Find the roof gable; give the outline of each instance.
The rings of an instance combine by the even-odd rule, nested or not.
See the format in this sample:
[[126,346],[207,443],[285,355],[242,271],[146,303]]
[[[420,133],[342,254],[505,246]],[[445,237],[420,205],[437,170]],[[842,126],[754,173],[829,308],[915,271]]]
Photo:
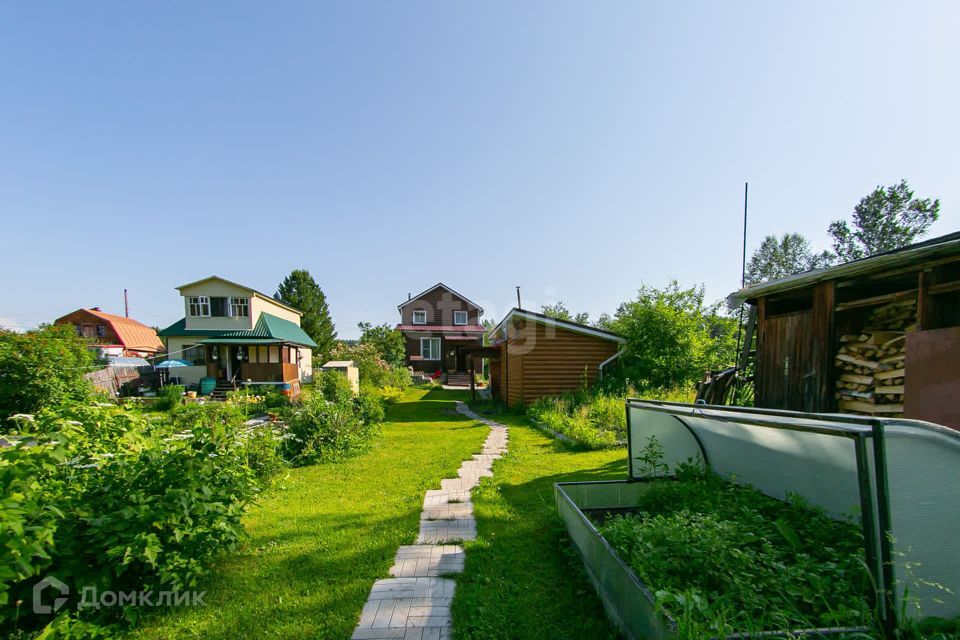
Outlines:
[[149,351],[159,351],[163,349],[163,344],[159,339],[156,332],[151,328],[133,319],[103,312],[95,309],[84,309],[83,311],[109,324],[123,346],[127,349]]
[[185,289],[197,286],[210,281],[217,281],[243,290],[252,295],[277,305],[299,315],[303,315],[302,311],[284,303],[267,294],[252,288],[233,281],[228,280],[219,276],[213,275],[206,278],[175,287],[180,293]]
[[519,317],[537,323],[556,327],[573,332],[619,343],[625,343],[626,339],[612,332],[565,320],[555,318],[539,313],[516,308],[514,308],[487,334],[492,337],[513,317]]
[[480,315],[482,316],[484,311],[482,307],[464,296],[443,283],[440,282],[433,286],[402,303],[397,307],[400,312],[404,307],[416,301],[426,295],[439,288],[442,288],[472,306],[478,309]]

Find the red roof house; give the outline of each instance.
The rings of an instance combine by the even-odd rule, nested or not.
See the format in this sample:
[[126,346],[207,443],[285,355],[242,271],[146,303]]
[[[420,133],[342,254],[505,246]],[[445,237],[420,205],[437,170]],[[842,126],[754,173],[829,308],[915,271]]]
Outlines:
[[105,350],[110,349],[122,350],[121,356],[145,357],[164,350],[163,344],[153,329],[135,320],[121,316],[103,312],[97,307],[88,309],[80,309],[56,319],[54,325],[73,325],[80,336],[88,340],[91,345]]

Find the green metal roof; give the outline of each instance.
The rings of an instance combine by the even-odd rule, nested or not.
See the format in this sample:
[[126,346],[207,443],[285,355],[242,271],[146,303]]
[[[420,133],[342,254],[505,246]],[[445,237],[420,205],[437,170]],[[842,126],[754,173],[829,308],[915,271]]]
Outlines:
[[260,317],[252,330],[208,330],[186,329],[185,318],[164,329],[157,334],[163,337],[176,336],[193,336],[207,338],[200,343],[211,344],[257,344],[285,342],[313,348],[317,345],[302,328],[295,323],[267,313],[261,313]]

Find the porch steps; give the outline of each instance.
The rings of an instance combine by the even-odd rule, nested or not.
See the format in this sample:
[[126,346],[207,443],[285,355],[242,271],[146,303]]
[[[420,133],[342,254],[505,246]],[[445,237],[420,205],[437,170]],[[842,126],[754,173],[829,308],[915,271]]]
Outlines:
[[209,397],[214,400],[225,400],[227,392],[233,391],[234,389],[233,385],[227,381],[223,380],[218,380],[216,386]]
[[448,372],[446,385],[457,386],[470,387],[470,372]]

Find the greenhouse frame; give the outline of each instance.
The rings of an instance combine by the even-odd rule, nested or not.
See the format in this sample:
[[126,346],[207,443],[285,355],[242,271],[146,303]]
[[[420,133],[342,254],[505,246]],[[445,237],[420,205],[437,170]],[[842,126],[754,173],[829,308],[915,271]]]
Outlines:
[[[700,405],[630,398],[626,403],[628,442],[628,478],[622,481],[558,483],[555,487],[557,508],[612,621],[630,638],[671,638],[677,631],[672,621],[656,611],[652,591],[657,585],[644,585],[596,529],[583,510],[635,507],[647,481],[653,478],[637,461],[653,435],[663,450],[663,461],[670,470],[690,460],[735,483],[748,485],[779,500],[795,493],[834,519],[858,522],[863,531],[866,563],[876,586],[876,612],[886,635],[892,635],[901,615],[916,620],[932,617],[953,618],[960,616],[960,467],[960,431],[921,421],[724,406]],[[818,635],[840,635],[853,629],[822,629],[806,631]]]

